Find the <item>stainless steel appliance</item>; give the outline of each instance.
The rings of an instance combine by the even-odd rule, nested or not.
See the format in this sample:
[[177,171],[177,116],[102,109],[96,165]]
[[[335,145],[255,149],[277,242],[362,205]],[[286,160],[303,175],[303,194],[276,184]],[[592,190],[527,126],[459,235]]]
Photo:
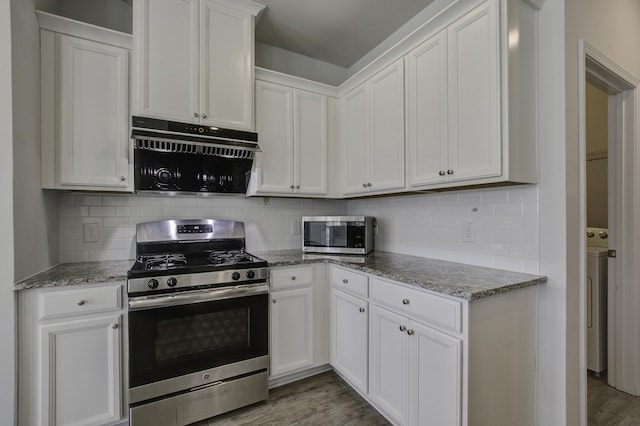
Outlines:
[[234,221],[205,219],[201,220],[169,220],[137,224],[136,237],[137,260],[128,273],[127,288],[129,303],[128,321],[129,329],[129,393],[131,425],[182,426],[266,399],[268,394],[268,271],[266,262],[245,252],[244,223]]
[[376,224],[375,218],[368,216],[308,216],[302,218],[303,236],[302,246],[305,253],[352,254],[367,254],[374,250],[374,228]]
[[132,137],[134,141],[134,186],[137,193],[170,194],[193,194],[200,195],[223,194],[245,194],[248,185],[255,152],[257,148],[257,134],[255,133],[150,118],[133,116],[132,121]]

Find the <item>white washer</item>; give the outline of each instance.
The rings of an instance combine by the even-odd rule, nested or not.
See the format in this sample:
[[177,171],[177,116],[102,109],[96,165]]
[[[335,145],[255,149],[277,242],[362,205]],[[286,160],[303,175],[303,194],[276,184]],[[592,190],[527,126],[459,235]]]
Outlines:
[[587,299],[586,319],[587,325],[587,368],[598,374],[607,368],[607,313],[608,241],[608,228],[587,228],[587,281],[586,285]]

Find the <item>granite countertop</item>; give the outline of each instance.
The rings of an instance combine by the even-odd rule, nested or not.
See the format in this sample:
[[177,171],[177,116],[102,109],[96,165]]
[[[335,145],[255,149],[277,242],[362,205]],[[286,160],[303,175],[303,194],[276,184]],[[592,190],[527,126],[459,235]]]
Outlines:
[[[344,261],[341,257],[326,260],[327,262],[340,265],[374,275],[418,286],[428,290],[468,300],[475,300],[546,282],[547,278],[543,276],[521,273],[406,255],[387,252],[375,251],[370,254],[359,259],[362,263],[353,263]],[[265,259],[271,267],[288,266],[318,262],[317,255],[305,255],[299,250],[284,250],[256,253],[256,255]]]
[[[325,262],[341,265],[355,270],[417,286],[432,291],[469,300],[474,300],[546,282],[546,277],[438,260],[388,252],[375,251],[367,256],[353,257],[334,257],[328,260],[323,256],[303,254],[300,250],[284,250],[253,253],[266,260],[273,267]],[[133,260],[90,262],[61,264],[14,284],[14,290],[121,281],[126,280],[126,274],[133,264]],[[351,263],[355,259],[363,263]]]
[[26,279],[22,280],[15,284],[14,290],[22,290],[34,288],[52,287],[85,284],[93,284],[118,281],[124,281],[128,270],[130,269],[134,262],[133,260],[125,260],[123,261],[112,261],[69,263],[58,265]]

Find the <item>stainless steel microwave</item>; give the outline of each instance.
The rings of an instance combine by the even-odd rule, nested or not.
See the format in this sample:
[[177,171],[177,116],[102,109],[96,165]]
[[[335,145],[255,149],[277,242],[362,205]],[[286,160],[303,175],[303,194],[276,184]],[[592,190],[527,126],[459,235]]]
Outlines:
[[374,228],[376,224],[375,219],[369,216],[308,216],[302,218],[303,252],[308,253],[358,254],[367,254],[374,250]]

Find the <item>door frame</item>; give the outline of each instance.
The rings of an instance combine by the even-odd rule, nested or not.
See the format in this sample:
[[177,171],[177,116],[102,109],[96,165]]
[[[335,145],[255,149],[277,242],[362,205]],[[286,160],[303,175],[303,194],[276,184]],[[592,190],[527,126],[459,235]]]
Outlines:
[[[635,149],[637,108],[636,89],[640,84],[639,80],[583,40],[579,40],[578,87],[579,152],[580,160],[579,172],[580,222],[581,229],[586,229],[586,88],[587,82],[608,93],[608,182],[609,248],[617,250],[617,257],[608,259],[608,380],[610,385],[635,395],[640,395],[640,365],[637,360],[640,355],[640,304],[638,300],[640,292],[636,289],[640,268],[635,260],[638,253],[638,239],[634,236],[640,228],[635,217],[640,211],[640,198],[635,194],[640,162],[640,150]],[[580,379],[581,423],[586,424],[586,234],[581,231],[580,236],[580,330]]]

